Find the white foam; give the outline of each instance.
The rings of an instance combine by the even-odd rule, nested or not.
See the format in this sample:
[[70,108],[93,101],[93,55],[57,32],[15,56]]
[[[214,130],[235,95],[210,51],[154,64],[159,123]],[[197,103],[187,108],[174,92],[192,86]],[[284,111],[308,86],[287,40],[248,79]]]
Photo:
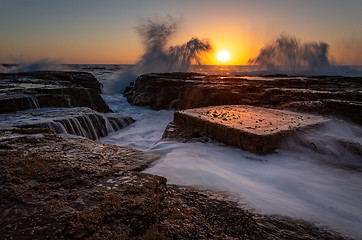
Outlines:
[[239,195],[241,205],[247,204],[250,208],[258,212],[274,214],[280,214],[312,221],[362,238],[362,231],[360,227],[362,223],[362,160],[360,155],[352,154],[338,142],[341,141],[352,141],[357,145],[362,143],[362,127],[336,119],[318,129],[289,140],[277,153],[264,156],[255,155],[238,149],[215,143],[184,143],[169,141],[159,141],[166,126],[172,119],[173,111],[153,111],[147,108],[130,106],[122,95],[103,96],[114,111],[119,111],[136,119],[136,123],[125,129],[101,139],[102,142],[131,147],[150,152],[161,154],[162,158],[144,172],[165,176],[170,184],[191,185],[206,185],[226,189]]

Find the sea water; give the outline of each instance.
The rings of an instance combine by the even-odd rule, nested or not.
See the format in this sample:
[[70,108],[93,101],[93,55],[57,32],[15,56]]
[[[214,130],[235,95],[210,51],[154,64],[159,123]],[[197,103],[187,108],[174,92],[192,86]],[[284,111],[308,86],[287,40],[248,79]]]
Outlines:
[[[352,142],[358,149],[362,143],[362,128],[355,124],[336,118],[318,128],[289,139],[275,153],[264,156],[257,155],[215,142],[202,143],[198,142],[183,143],[178,141],[165,141],[161,139],[164,129],[173,118],[173,110],[154,111],[146,107],[130,106],[122,94],[102,95],[108,105],[116,112],[131,116],[137,121],[128,127],[99,140],[101,142],[134,148],[148,152],[157,153],[162,157],[143,172],[165,176],[169,184],[200,186],[229,191],[238,197],[240,206],[245,207],[254,212],[266,214],[276,214],[305,220],[349,234],[362,237],[362,157],[361,152],[351,152],[340,142]],[[194,66],[194,71],[211,74],[231,74],[255,69],[247,66],[198,66]],[[106,73],[100,73],[105,70],[96,69],[94,73],[102,83],[113,77],[110,72]]]
[[[362,238],[362,156],[361,152],[362,136],[362,128],[355,124],[336,118],[325,124],[315,129],[289,139],[274,153],[263,156],[259,156],[248,152],[213,141],[205,143],[197,142],[184,143],[177,141],[165,141],[161,139],[164,130],[169,122],[173,120],[173,110],[154,111],[146,107],[131,106],[119,91],[115,91],[111,94],[103,94],[102,96],[112,110],[134,118],[136,122],[125,128],[97,141],[134,148],[148,152],[160,154],[160,159],[143,172],[165,176],[169,184],[200,186],[229,191],[238,197],[239,205],[256,213],[281,215],[309,221],[313,223]],[[108,82],[122,80],[119,76],[126,71],[135,67],[130,65],[65,65],[62,69],[91,72],[106,87]],[[192,71],[207,74],[217,74],[230,75],[247,73],[253,75],[258,75],[258,69],[254,66],[193,66]],[[352,153],[343,143],[352,143],[352,149],[358,149]],[[127,79],[128,82],[136,79]],[[342,70],[350,68],[338,68]]]

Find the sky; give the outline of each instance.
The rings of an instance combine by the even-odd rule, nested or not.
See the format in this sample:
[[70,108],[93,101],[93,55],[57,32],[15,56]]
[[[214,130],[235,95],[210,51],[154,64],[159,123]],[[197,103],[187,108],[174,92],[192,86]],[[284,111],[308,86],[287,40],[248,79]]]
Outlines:
[[248,59],[256,57],[263,46],[283,33],[294,36],[302,41],[327,42],[330,46],[329,58],[337,64],[362,65],[362,0],[210,0],[73,0],[0,0],[0,63],[11,63],[49,59],[64,63],[135,64],[144,51],[142,40],[137,33],[136,28],[142,20],[149,19],[165,18],[170,15],[177,19],[178,29],[170,42],[171,45],[184,43],[194,37],[210,40],[214,44],[215,53],[209,55],[205,60],[205,64],[220,64],[216,58],[218,51],[228,50],[232,59],[226,64],[247,64]]

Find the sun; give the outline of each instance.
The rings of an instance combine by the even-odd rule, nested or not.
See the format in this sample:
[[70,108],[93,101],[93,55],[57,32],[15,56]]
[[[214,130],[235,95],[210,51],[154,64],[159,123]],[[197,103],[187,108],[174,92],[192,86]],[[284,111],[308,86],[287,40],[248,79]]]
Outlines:
[[224,50],[223,50],[219,52],[217,56],[217,59],[221,62],[226,62],[230,60],[230,53],[228,51]]

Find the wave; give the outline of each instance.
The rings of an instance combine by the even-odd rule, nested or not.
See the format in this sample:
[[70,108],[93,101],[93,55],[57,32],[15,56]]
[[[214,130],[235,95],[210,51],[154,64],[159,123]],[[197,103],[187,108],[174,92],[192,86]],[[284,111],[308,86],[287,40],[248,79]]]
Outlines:
[[69,70],[62,65],[58,62],[54,60],[46,59],[39,59],[41,60],[32,61],[34,62],[21,63],[15,67],[10,69],[8,72],[13,73],[27,72],[38,71],[62,71]]
[[0,67],[0,73],[7,73],[10,69],[10,68],[5,66],[1,64]]
[[136,29],[143,41],[145,48],[145,52],[138,62],[136,63],[134,67],[124,71],[116,77],[107,82],[104,86],[103,91],[106,94],[111,94],[124,92],[125,88],[141,74],[156,72],[158,73],[165,72],[182,72],[189,71],[192,63],[201,64],[203,56],[213,49],[211,43],[207,40],[202,40],[197,38],[193,38],[184,44],[173,46],[168,46],[169,39],[173,36],[177,29],[177,23],[170,15],[164,20],[148,20],[139,25]]
[[304,75],[308,76],[315,75],[331,75],[354,76],[361,76],[362,72],[345,66],[332,65],[328,57],[329,44],[322,42],[302,42],[293,36],[289,36],[285,34],[280,34],[282,35],[272,42],[265,45],[259,52],[258,56],[249,60],[249,64],[254,64],[259,66],[259,71],[255,72],[261,74],[271,74],[282,73],[290,75]]

